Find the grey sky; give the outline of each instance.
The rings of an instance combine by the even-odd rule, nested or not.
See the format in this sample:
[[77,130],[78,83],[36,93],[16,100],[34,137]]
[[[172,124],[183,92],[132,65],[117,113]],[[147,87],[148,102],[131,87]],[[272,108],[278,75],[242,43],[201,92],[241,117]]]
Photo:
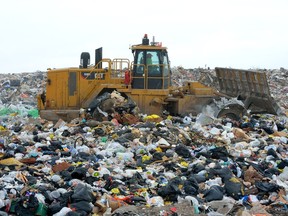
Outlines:
[[288,69],[288,31],[287,27],[288,17],[288,0],[196,0],[163,1],[147,0],[143,1],[129,0],[110,0],[105,1],[89,0],[51,0],[47,1],[35,0],[2,0],[0,8],[0,24],[1,28],[0,41],[0,73],[33,72],[37,70],[45,70],[49,67],[54,68],[74,66],[78,66],[80,62],[80,54],[84,51],[90,52],[91,58],[94,59],[94,50],[99,47],[103,47],[103,58],[128,58],[132,61],[132,55],[129,45],[141,43],[143,34],[147,33],[150,39],[154,36],[156,41],[162,42],[163,46],[167,46],[172,66],[181,66],[185,68],[206,67],[229,67],[245,69],[254,68],[264,68],[271,69],[283,67]]

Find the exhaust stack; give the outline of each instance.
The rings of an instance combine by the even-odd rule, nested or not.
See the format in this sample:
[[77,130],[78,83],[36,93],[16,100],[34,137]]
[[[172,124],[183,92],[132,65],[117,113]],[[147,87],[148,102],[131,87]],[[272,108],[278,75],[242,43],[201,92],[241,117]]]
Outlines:
[[82,52],[80,58],[80,64],[79,68],[87,68],[88,66],[89,64],[90,66],[90,56],[89,52]]
[[102,62],[101,64],[102,59],[102,55],[103,51],[102,52],[102,47],[95,50],[95,67],[99,68],[97,69],[102,69]]

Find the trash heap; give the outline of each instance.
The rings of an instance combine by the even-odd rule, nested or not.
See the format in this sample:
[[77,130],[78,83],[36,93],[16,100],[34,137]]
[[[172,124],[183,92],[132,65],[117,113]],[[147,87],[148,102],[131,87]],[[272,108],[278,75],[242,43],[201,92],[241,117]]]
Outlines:
[[[162,116],[141,114],[127,117],[129,121],[120,121],[116,119],[101,122],[94,119],[84,119],[80,117],[69,122],[61,120],[55,123],[28,114],[17,113],[0,115],[0,215],[52,215],[56,216],[89,215],[218,215],[283,215],[288,213],[288,124],[286,115],[278,116],[263,114],[245,116],[238,121],[227,118],[215,118],[206,113],[184,116],[171,116],[167,114]],[[41,84],[35,89],[23,90],[18,86],[10,101],[22,102],[22,107],[26,105],[20,95],[24,93],[30,95],[43,90]],[[279,75],[271,76],[270,82],[275,84],[287,72],[283,71]],[[6,88],[7,95],[13,91],[12,87],[8,88],[1,77],[1,88]],[[287,101],[282,101],[283,109],[287,110]],[[34,79],[39,75],[28,75]],[[283,91],[287,91],[283,88],[276,86]],[[284,98],[288,95],[282,94]]]
[[36,96],[42,92],[46,84],[46,72],[36,72],[34,73],[8,74],[0,74],[0,116],[10,115],[13,114],[18,115],[25,116],[29,115],[33,117],[38,117],[38,112],[36,108],[37,104]]
[[287,82],[288,74],[288,70],[284,69],[285,68],[280,68],[280,70],[270,70],[267,72],[266,70],[268,76],[269,84],[272,96],[275,98],[277,98],[277,102],[286,110],[288,109],[288,91]]

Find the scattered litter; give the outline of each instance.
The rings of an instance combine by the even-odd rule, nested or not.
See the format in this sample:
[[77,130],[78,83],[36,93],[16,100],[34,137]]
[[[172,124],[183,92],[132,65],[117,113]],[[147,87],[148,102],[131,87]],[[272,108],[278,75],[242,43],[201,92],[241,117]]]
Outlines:
[[[36,73],[0,75],[0,87],[1,91],[0,114],[0,215],[52,215],[56,216],[71,215],[191,215],[191,213],[209,215],[267,215],[288,214],[288,124],[286,115],[276,116],[269,114],[250,114],[237,120],[227,118],[215,119],[210,106],[205,111],[197,116],[190,115],[184,116],[123,114],[106,121],[91,118],[83,120],[84,115],[69,122],[60,119],[55,123],[39,118],[36,106],[36,95],[44,89],[46,74],[41,72]],[[287,93],[287,81],[288,71],[282,68],[278,70],[266,71],[271,88],[271,92],[283,109],[288,114]],[[183,77],[196,79],[210,86],[217,87],[214,71],[209,69],[184,70],[180,67],[174,69],[173,81],[179,85],[185,81]],[[105,97],[111,97],[115,108],[126,100],[115,91]],[[112,111],[105,107],[96,107],[98,112],[104,115]]]

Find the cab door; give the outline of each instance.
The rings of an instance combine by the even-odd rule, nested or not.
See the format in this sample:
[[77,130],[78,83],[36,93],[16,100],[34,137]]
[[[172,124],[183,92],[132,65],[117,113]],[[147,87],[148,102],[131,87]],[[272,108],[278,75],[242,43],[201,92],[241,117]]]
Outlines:
[[142,50],[137,52],[135,57],[133,73],[132,86],[135,89],[144,89],[145,87],[145,63],[146,59],[144,54],[144,50],[143,52]]
[[78,73],[76,72],[69,72],[68,79],[68,106],[71,107],[76,107],[78,106],[79,98],[79,82]]

